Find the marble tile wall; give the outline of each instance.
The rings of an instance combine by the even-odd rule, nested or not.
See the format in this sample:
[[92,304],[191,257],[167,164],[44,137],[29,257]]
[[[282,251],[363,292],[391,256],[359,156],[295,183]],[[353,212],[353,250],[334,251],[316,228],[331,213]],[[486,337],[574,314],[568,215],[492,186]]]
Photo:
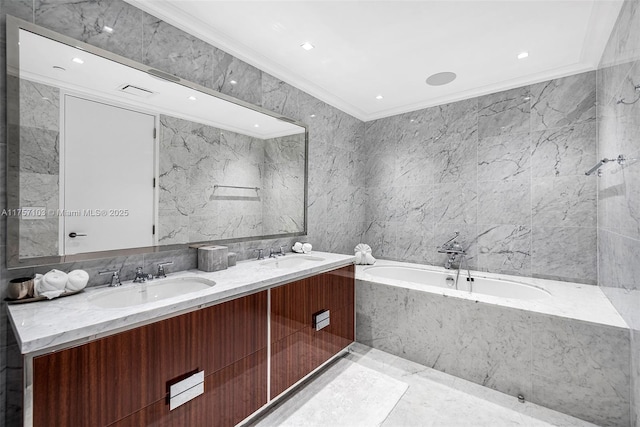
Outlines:
[[22,79],[20,83],[20,165],[19,178],[21,190],[20,197],[20,207],[39,207],[46,211],[46,217],[22,220],[20,224],[20,256],[25,257],[49,256],[58,254],[58,217],[55,213],[59,207],[59,89],[54,87],[28,80]]
[[264,141],[264,171],[262,185],[263,210],[262,215],[264,235],[269,235],[289,233],[301,229],[304,222],[304,212],[298,208],[304,204],[304,191],[305,187],[304,176],[305,164],[304,135],[300,134],[269,139]]
[[486,304],[370,282],[356,281],[356,340],[361,343],[508,394],[514,396],[522,394],[527,400],[600,425],[615,426],[629,426],[629,385],[630,343],[628,329],[614,327]]
[[[6,152],[4,108],[6,104],[5,51],[5,14],[12,15],[187,79],[303,122],[309,126],[309,162],[308,235],[296,238],[246,241],[229,245],[229,250],[237,252],[240,260],[252,258],[256,248],[289,246],[296,240],[310,241],[315,249],[350,254],[364,232],[364,183],[362,142],[364,138],[364,123],[286,83],[120,0],[75,1],[71,0],[0,0],[0,86],[0,110],[0,204],[6,204],[5,164]],[[155,263],[170,259],[174,261],[174,271],[196,267],[196,253],[192,250],[154,253],[33,269],[7,270],[5,266],[5,218],[0,218],[0,282],[39,270],[84,268],[90,272],[92,284],[105,284],[107,278],[95,275],[98,270],[109,268],[121,268],[124,279],[132,279],[135,267],[142,265],[146,269],[155,268]],[[12,333],[8,332],[5,304],[0,306],[0,424],[21,425],[21,359]],[[112,33],[102,31],[104,24],[114,29]],[[6,286],[1,286],[0,300],[4,299]]]
[[[261,187],[264,174],[265,144],[260,139],[177,118],[161,115],[159,135],[159,244],[169,244],[195,242],[263,235],[263,201],[260,193],[250,190],[223,188],[214,188],[214,185],[227,185]],[[300,211],[303,204],[302,198],[297,206]]]
[[584,171],[594,163],[596,156],[596,133],[595,112],[596,72],[588,72],[480,97],[403,114],[366,123],[366,227],[365,241],[371,245],[376,257],[437,265],[444,265],[446,255],[438,254],[436,247],[445,242],[456,230],[461,232],[459,240],[467,249],[470,267],[486,271],[596,284],[596,180],[584,176]]
[[621,12],[605,50],[597,71],[598,133],[598,158],[614,158],[623,153],[629,160],[622,166],[611,162],[602,168],[603,174],[598,180],[598,252],[599,272],[598,283],[631,328],[632,356],[632,412],[631,417],[634,425],[640,425],[640,280],[640,267],[635,260],[640,259],[640,164],[638,160],[640,156],[640,93],[636,88],[640,83],[640,0],[628,0],[623,3]]

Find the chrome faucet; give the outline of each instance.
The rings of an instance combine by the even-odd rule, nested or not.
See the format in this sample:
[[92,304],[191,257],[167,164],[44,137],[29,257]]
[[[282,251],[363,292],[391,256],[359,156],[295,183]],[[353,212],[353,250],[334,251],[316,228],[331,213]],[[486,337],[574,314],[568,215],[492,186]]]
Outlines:
[[157,272],[155,278],[166,278],[166,273],[164,267],[168,265],[172,265],[174,263],[172,262],[162,262],[157,265]]
[[450,269],[455,262],[457,257],[461,255],[463,256],[467,253],[462,247],[456,240],[460,233],[458,231],[454,231],[454,236],[444,243],[444,244],[437,248],[438,253],[445,253],[449,255],[447,260],[444,265],[445,269]]
[[269,258],[275,258],[278,256],[285,256],[284,247],[285,246],[280,246],[278,251],[273,250],[273,248],[269,248]]
[[265,258],[264,257],[263,253],[264,249],[262,248],[253,249],[255,250],[253,251],[258,253],[257,260],[261,260]]
[[110,274],[112,275],[111,279],[111,283],[108,285],[111,287],[116,287],[121,286],[121,283],[119,275],[119,270],[110,270],[106,271],[103,271],[99,272],[99,275],[103,275]]
[[143,283],[153,278],[152,274],[147,274],[143,272],[143,268],[141,267],[137,267],[136,269],[135,278],[133,279],[133,283]]

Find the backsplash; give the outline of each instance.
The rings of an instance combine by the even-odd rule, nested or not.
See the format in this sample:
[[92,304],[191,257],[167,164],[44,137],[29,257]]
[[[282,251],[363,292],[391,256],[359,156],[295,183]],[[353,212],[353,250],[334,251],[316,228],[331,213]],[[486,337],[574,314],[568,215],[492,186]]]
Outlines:
[[459,230],[459,240],[468,250],[470,266],[479,270],[596,284],[596,178],[583,175],[596,161],[595,72],[589,72],[386,118],[366,123],[365,139],[368,150],[366,167],[367,199],[365,241],[374,248],[374,255],[383,258],[444,266],[446,256],[437,252],[437,247]]

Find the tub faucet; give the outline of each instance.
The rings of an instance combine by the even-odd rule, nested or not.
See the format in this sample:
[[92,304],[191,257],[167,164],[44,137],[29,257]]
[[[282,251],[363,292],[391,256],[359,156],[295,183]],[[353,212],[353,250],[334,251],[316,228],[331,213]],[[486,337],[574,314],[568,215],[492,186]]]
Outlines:
[[455,231],[454,236],[445,242],[444,244],[437,248],[438,253],[444,253],[449,255],[449,256],[444,266],[446,269],[450,269],[455,262],[457,257],[461,255],[464,256],[466,252],[462,247],[456,240],[460,233],[457,231]]

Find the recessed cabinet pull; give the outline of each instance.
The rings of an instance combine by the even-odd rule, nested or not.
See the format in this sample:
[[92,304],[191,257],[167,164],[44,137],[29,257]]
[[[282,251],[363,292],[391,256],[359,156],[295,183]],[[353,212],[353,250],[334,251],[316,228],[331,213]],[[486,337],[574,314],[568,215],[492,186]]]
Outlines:
[[330,310],[327,309],[319,312],[313,315],[313,322],[314,328],[317,332],[318,331],[330,325]]
[[169,401],[170,407],[170,411],[180,406],[198,396],[204,393],[204,371],[201,371],[189,377],[170,386]]

